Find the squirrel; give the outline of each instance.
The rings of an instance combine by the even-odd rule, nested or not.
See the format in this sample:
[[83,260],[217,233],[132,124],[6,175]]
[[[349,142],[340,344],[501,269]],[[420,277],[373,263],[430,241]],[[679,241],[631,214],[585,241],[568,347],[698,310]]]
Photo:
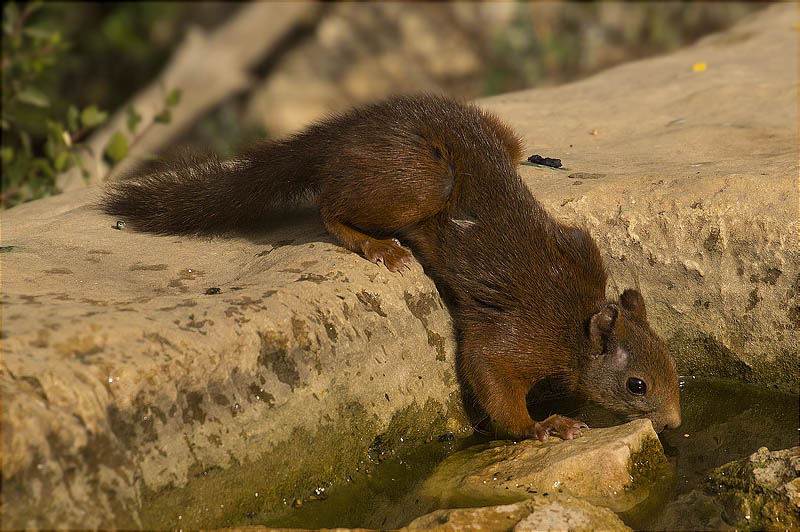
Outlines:
[[648,323],[643,295],[636,289],[627,289],[615,300],[606,300],[606,271],[598,247],[586,230],[562,224],[550,216],[515,171],[522,153],[522,142],[499,118],[473,105],[434,95],[397,96],[325,119],[284,140],[260,142],[227,162],[212,157],[173,162],[158,170],[108,185],[101,207],[107,213],[124,218],[133,229],[161,234],[205,234],[252,228],[276,207],[314,195],[324,225],[341,245],[395,272],[410,264],[413,254],[434,281],[451,314],[457,337],[456,370],[466,409],[473,423],[491,418],[515,438],[547,439],[550,434],[572,440],[587,425],[557,414],[537,423],[527,411],[526,394],[535,382],[546,377],[559,378],[570,388],[627,420],[648,417],[657,432],[680,425],[679,387],[675,362],[667,348]]

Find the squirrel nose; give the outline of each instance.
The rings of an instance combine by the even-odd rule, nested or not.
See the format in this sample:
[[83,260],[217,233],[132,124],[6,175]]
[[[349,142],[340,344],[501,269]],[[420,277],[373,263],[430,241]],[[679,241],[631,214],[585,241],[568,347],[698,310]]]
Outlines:
[[664,428],[669,429],[673,429],[678,427],[681,423],[681,416],[679,408],[676,408],[667,413],[667,414],[664,418]]

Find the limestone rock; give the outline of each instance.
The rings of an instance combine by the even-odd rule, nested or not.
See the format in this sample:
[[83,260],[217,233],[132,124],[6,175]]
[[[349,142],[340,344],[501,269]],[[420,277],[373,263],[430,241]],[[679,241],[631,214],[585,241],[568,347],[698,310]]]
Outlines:
[[536,495],[530,499],[512,504],[489,507],[439,510],[420,517],[410,523],[402,530],[455,530],[474,531],[485,530],[518,532],[540,530],[605,530],[624,531],[631,530],[611,511],[605,508],[595,506],[582,499],[563,495],[546,496]]
[[[611,275],[610,290],[638,285],[644,294],[650,323],[665,337],[682,374],[709,375],[773,384],[798,392],[798,294],[800,283],[798,244],[798,66],[795,54],[785,51],[798,49],[796,5],[773,5],[723,33],[710,36],[674,54],[622,65],[590,78],[564,86],[506,94],[482,100],[481,105],[501,116],[526,139],[526,153],[561,158],[566,171],[523,165],[520,174],[553,215],[568,222],[584,225],[597,241]],[[606,175],[599,179],[569,179],[576,172]],[[706,71],[693,71],[697,62],[707,63]]]
[[[315,215],[276,219],[250,234],[221,238],[162,237],[115,230],[113,221],[92,209],[96,188],[36,201],[2,213],[2,373],[3,525],[10,528],[216,528],[254,511],[309,492],[320,483],[337,481],[354,468],[378,434],[386,441],[463,427],[453,367],[454,342],[450,321],[433,284],[416,263],[409,273],[391,274],[334,244]],[[793,5],[778,4],[730,30],[671,55],[626,65],[568,86],[491,98],[481,103],[506,119],[542,155],[562,158],[569,172],[524,166],[520,174],[556,217],[586,225],[606,254],[613,280],[622,288],[637,279],[646,297],[650,322],[667,338],[684,372],[710,373],[797,388],[798,221],[797,216],[797,64],[789,50],[798,49]],[[192,491],[223,471],[237,480],[205,487],[213,505]],[[575,171],[606,175],[599,179],[568,179]],[[698,60],[708,63],[704,73],[691,71]]]
[[738,529],[753,530],[792,530],[800,529],[800,447],[770,452],[766,447],[762,447],[748,458],[727,464],[712,471],[707,482],[708,491],[715,494],[723,505],[725,520]]
[[[315,487],[353,472],[378,434],[389,448],[415,437],[464,428],[453,367],[454,344],[449,317],[434,286],[417,265],[400,276],[332,244],[316,214],[288,218],[281,229],[225,238],[161,237],[113,228],[114,221],[91,208],[92,198],[82,190],[23,205],[3,214],[2,373],[3,522],[6,527],[187,528],[222,526],[250,506],[263,509],[311,492]],[[150,499],[163,489],[187,490],[224,469],[239,480],[216,494],[208,512],[183,508],[176,502],[158,508]]]
[[669,503],[653,525],[654,530],[764,530],[773,531],[796,530],[800,527],[800,497],[798,493],[800,486],[800,446],[772,452],[763,447],[746,458],[731,462],[711,471],[703,487],[692,491]]
[[646,479],[654,476],[666,463],[662,448],[649,420],[639,419],[617,427],[599,429],[584,429],[581,437],[566,442],[553,437],[546,441],[494,442],[460,451],[444,460],[425,483],[422,492],[427,496],[438,499],[443,507],[460,506],[514,501],[534,494],[556,494],[562,492],[582,497],[619,511],[627,510],[643,500],[648,494]]

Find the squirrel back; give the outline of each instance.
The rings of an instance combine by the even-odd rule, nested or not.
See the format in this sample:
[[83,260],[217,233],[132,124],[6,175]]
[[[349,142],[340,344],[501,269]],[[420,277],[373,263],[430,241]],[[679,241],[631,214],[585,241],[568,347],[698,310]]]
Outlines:
[[102,209],[129,221],[134,228],[157,233],[207,233],[252,227],[274,208],[308,195],[315,196],[325,228],[344,246],[396,272],[411,261],[410,247],[445,299],[454,321],[458,340],[457,370],[468,409],[476,421],[487,414],[515,436],[545,439],[550,433],[571,439],[586,425],[555,415],[540,423],[530,419],[525,402],[526,393],[538,379],[560,376],[569,387],[628,419],[648,416],[656,429],[680,425],[677,373],[668,349],[648,325],[642,296],[637,290],[626,290],[618,300],[606,301],[606,273],[598,248],[586,230],[561,224],[550,217],[515,171],[522,152],[520,139],[500,120],[481,109],[438,96],[397,97],[324,120],[285,140],[262,142],[226,163],[215,158],[177,161],[151,173],[110,185]]

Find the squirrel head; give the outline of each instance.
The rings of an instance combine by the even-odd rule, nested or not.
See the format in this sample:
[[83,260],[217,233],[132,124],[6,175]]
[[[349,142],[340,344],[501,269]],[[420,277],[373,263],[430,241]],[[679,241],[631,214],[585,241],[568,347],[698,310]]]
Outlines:
[[650,419],[655,430],[659,432],[664,428],[675,428],[681,424],[678,377],[675,363],[665,344],[652,330],[647,322],[644,300],[640,292],[633,289],[626,289],[617,302],[609,302],[600,310],[591,316],[586,328],[588,350],[583,355],[580,382],[581,391],[591,400],[628,420],[645,417]]

